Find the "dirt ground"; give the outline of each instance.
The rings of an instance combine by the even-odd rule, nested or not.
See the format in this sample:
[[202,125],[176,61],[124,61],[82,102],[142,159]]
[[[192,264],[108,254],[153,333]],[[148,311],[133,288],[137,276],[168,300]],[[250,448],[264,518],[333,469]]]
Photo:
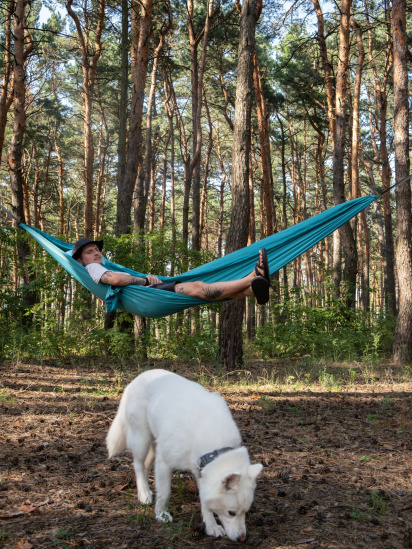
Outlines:
[[[229,405],[254,462],[262,462],[264,467],[257,486],[255,501],[247,517],[248,538],[242,547],[279,548],[412,548],[412,388],[410,368],[396,369],[390,365],[367,372],[354,366],[330,365],[317,374],[312,364],[309,371],[297,364],[253,363],[245,370],[226,377],[215,367],[168,365],[171,370],[201,381],[215,391],[219,379],[219,390]],[[138,506],[132,462],[128,453],[108,461],[105,446],[105,436],[116,411],[123,387],[137,374],[137,369],[114,368],[103,364],[50,362],[46,364],[0,364],[0,546],[7,548],[138,548],[161,547],[222,549],[238,545],[226,539],[214,539],[205,535],[202,528],[198,496],[194,479],[184,472],[174,476],[171,505],[174,523],[162,526],[153,519],[152,508]],[[309,381],[316,374],[318,382]]]

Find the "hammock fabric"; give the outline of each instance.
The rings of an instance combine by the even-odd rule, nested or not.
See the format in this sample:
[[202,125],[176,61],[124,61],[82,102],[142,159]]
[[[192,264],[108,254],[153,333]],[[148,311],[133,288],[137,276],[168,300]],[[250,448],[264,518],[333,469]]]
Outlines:
[[[158,277],[163,281],[178,281],[185,282],[202,280],[207,283],[239,279],[251,273],[257,261],[259,250],[264,246],[267,251],[270,272],[274,273],[329,235],[376,200],[378,196],[365,196],[338,205],[283,231],[270,236],[246,247],[175,277]],[[122,288],[94,282],[85,268],[68,254],[73,246],[28,225],[19,224],[77,280],[91,292],[105,302],[108,311],[119,309],[144,317],[157,318],[167,316],[193,306],[208,303],[208,301],[167,291],[132,285]],[[103,264],[106,268],[142,277],[147,275],[132,270],[103,259]]]

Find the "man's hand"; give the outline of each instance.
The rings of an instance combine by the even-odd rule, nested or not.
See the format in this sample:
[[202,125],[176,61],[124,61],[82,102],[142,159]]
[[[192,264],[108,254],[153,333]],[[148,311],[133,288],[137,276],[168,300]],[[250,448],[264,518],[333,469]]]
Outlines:
[[156,275],[147,274],[146,278],[148,281],[148,285],[158,284],[162,282]]

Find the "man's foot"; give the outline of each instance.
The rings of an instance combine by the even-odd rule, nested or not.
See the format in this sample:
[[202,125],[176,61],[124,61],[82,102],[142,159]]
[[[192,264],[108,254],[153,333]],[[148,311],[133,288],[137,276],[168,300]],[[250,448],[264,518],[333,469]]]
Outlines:
[[251,288],[259,305],[266,304],[269,300],[269,289],[270,285],[266,278],[262,276],[259,276],[252,279],[251,284]]
[[258,277],[262,277],[266,279],[270,287],[271,283],[269,266],[268,264],[267,253],[265,249],[266,248],[262,248],[259,253],[259,260],[256,265],[255,268],[255,273]]

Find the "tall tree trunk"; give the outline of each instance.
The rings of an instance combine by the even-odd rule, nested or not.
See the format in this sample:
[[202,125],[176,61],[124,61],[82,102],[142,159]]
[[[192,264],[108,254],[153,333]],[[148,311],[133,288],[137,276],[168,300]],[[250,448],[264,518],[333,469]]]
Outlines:
[[[175,206],[175,157],[174,124],[174,114],[170,105],[171,97],[172,93],[171,88],[168,84],[167,72],[164,69],[165,95],[166,95],[164,103],[168,119],[169,125],[170,147],[171,152],[170,155],[170,192],[171,194],[170,199],[172,234],[172,258],[174,256],[176,245],[176,229]],[[174,276],[174,261],[172,261],[171,268],[171,276]],[[166,146],[165,148],[165,155],[166,153]]]
[[206,250],[209,250],[208,239],[208,216],[207,187],[210,162],[214,143],[213,138],[213,128],[208,103],[206,97],[205,90],[203,90],[205,109],[207,116],[209,131],[209,137],[203,171],[203,180],[200,210],[200,231],[199,248],[202,248],[203,236],[204,239]]
[[[412,225],[411,202],[411,185],[409,180],[396,187],[396,208],[397,222],[396,259],[399,289],[399,309],[394,338],[394,362],[412,361],[412,250],[411,233]],[[392,25],[393,29],[394,73],[394,110],[395,164],[396,180],[399,181],[408,176],[410,172],[409,145],[409,115],[408,92],[408,45],[406,27],[406,0],[393,0]]]
[[[368,2],[364,0],[364,6],[368,31],[368,48],[369,60],[372,70],[374,85],[374,98],[376,105],[377,115],[373,118],[379,134],[379,148],[375,144],[374,138],[373,143],[375,151],[375,161],[381,168],[380,172],[383,192],[390,187],[391,174],[389,155],[387,145],[387,108],[388,104],[387,87],[392,72],[393,58],[393,45],[391,41],[390,16],[389,6],[385,6],[385,10],[387,25],[387,38],[385,66],[383,73],[377,67],[373,50],[373,35],[370,20]],[[395,257],[393,233],[392,212],[389,192],[385,192],[382,197],[385,228],[385,253],[383,257],[384,269],[384,289],[385,303],[388,310],[395,316],[397,311],[395,280]]]
[[[150,38],[153,16],[153,0],[144,0],[140,3],[133,3],[131,13],[131,40],[132,44],[131,59],[131,65],[132,93],[125,175],[118,190],[117,205],[117,221],[116,232],[118,236],[130,233],[132,228],[131,219],[131,211],[133,199],[133,193],[137,180],[136,191],[136,207],[138,211],[139,227],[141,223],[141,212],[144,205],[144,179],[138,176],[138,172],[143,169],[142,162],[143,157],[142,146],[142,125],[145,87],[150,49]],[[140,4],[140,16],[137,9]]]
[[[287,190],[286,167],[285,148],[286,138],[286,134],[283,122],[278,112],[276,111],[276,116],[279,123],[281,134],[281,143],[280,150],[281,156],[282,178],[282,187],[283,191],[282,202],[282,213],[283,231],[288,227],[287,218]],[[285,266],[282,271],[283,275],[283,282],[285,290],[285,296],[289,295],[288,294],[288,284],[287,267]]]
[[96,198],[96,209],[94,218],[95,222],[94,221],[96,235],[99,234],[99,228],[101,225],[100,221],[103,215],[102,190],[105,176],[106,166],[106,158],[110,143],[110,136],[100,92],[100,89],[98,85],[98,100],[100,112],[100,120],[99,137],[98,154],[99,168],[97,181]]
[[[143,197],[138,201],[138,205],[135,217],[135,224],[139,230],[144,230],[148,196],[148,190],[153,182],[152,177],[153,153],[152,148],[154,140],[152,136],[152,122],[155,109],[156,89],[156,84],[160,57],[165,43],[165,37],[172,25],[172,13],[168,2],[169,16],[168,23],[163,25],[160,31],[158,43],[154,51],[150,90],[148,95],[146,121],[145,154],[144,153],[143,169],[139,170],[137,185],[137,189],[143,189]],[[154,226],[153,219],[150,226]],[[152,201],[155,198],[152,195]]]
[[222,253],[223,227],[224,209],[224,195],[227,177],[224,161],[222,156],[220,134],[220,128],[217,122],[217,152],[222,173],[221,178],[220,190],[219,195],[219,216],[218,220],[217,243],[217,253],[218,257],[221,257]]
[[[13,133],[8,150],[8,158],[12,204],[12,212],[21,224],[26,222],[24,209],[24,179],[22,158],[23,154],[23,141],[26,129],[26,112],[25,108],[26,94],[26,59],[34,47],[27,26],[26,12],[27,0],[16,0],[13,25],[14,45],[13,103],[14,117]],[[17,251],[23,270],[23,278],[25,287],[25,297],[28,308],[36,303],[36,294],[32,291],[27,291],[27,287],[31,281],[31,277],[27,268],[27,261],[30,251],[26,236],[21,235],[23,231],[18,231],[17,238]],[[23,315],[23,323],[28,324],[31,320],[31,316]]]
[[159,219],[159,228],[162,232],[165,226],[166,204],[166,189],[167,177],[168,155],[168,150],[169,146],[173,133],[173,126],[171,123],[169,118],[169,128],[164,145],[163,152],[163,159],[162,182],[162,191],[160,212]]
[[[188,191],[192,186],[192,248],[196,250],[200,250],[200,212],[201,190],[201,174],[200,165],[202,146],[202,132],[201,121],[203,84],[209,33],[211,21],[216,13],[213,9],[214,0],[208,0],[205,23],[204,27],[198,37],[195,32],[194,9],[194,4],[193,0],[187,0],[187,13],[191,66],[192,117],[192,134],[193,146],[192,157],[186,173],[185,189]],[[198,46],[202,38],[203,40],[202,50],[199,64],[198,57]]]
[[255,50],[254,55],[254,68],[253,75],[259,132],[260,146],[260,152],[262,175],[263,199],[263,206],[265,214],[265,226],[264,235],[267,236],[274,234],[275,224],[275,216],[273,194],[273,181],[271,160],[270,147],[270,139],[269,118],[267,113],[266,102],[263,93],[263,88],[260,68],[256,52]]
[[324,17],[318,0],[312,0],[314,5],[317,16],[318,28],[317,38],[324,72],[325,83],[327,99],[327,111],[330,135],[331,136],[332,148],[334,147],[334,141],[335,129],[334,122],[335,100],[334,75],[333,76],[332,66],[329,60],[324,27]]
[[149,231],[153,231],[155,227],[156,209],[156,174],[157,152],[160,126],[157,126],[154,135],[153,140],[153,144],[151,147],[151,161],[149,167],[149,178],[146,184],[145,193],[148,198],[150,188],[150,197],[149,220]]
[[356,198],[360,196],[359,176],[359,152],[360,140],[359,117],[360,110],[361,88],[362,77],[364,57],[365,57],[362,39],[362,31],[361,29],[353,17],[351,17],[351,26],[355,29],[358,51],[358,56],[352,107],[352,137],[351,154],[352,152],[351,165],[352,171],[351,175],[352,193],[351,191],[352,198]]
[[64,190],[64,180],[63,175],[64,171],[63,166],[63,160],[60,148],[58,141],[57,132],[57,128],[54,128],[54,148],[56,152],[58,163],[58,182],[59,204],[59,234],[65,234],[65,213]]
[[0,102],[0,166],[1,164],[7,120],[7,115],[10,108],[13,103],[13,95],[10,84],[12,73],[11,36],[12,35],[11,26],[12,17],[15,7],[15,0],[10,0],[6,9],[4,33],[5,33],[4,52],[4,69],[3,80],[1,85]]
[[[344,161],[345,131],[346,131],[345,116],[346,111],[345,104],[349,55],[349,40],[350,18],[351,0],[342,0],[339,47],[339,58],[336,85],[335,124],[335,137],[333,155],[333,175],[334,201],[335,205],[345,202]],[[352,228],[349,222],[338,229],[344,254],[345,264],[343,278],[347,285],[346,305],[355,308],[356,277],[358,268],[357,263],[357,251]],[[336,252],[333,268],[335,272],[340,272],[340,261]],[[339,282],[336,277],[336,289]]]
[[[357,68],[356,73],[352,109],[352,139],[351,150],[352,154],[351,163],[351,172],[352,198],[360,197],[359,169],[360,135],[360,128],[359,119],[360,111],[361,89],[363,66],[365,55],[362,39],[362,30],[352,16],[351,19],[351,26],[355,30],[358,52]],[[369,306],[369,231],[366,222],[366,217],[365,212],[361,212],[361,221],[364,231],[366,250],[364,248],[361,238],[357,239],[363,256],[361,274],[361,279],[360,302],[363,310],[367,310]],[[354,224],[355,230],[355,235],[358,228],[358,219]],[[359,226],[359,237],[362,234]]]
[[188,147],[184,122],[179,107],[176,97],[171,76],[165,68],[163,69],[166,91],[172,105],[179,126],[181,145],[182,160],[184,168],[184,174],[183,178],[184,184],[184,191],[182,213],[182,239],[183,243],[187,248],[188,244],[188,231],[189,209],[189,198],[190,192],[189,179],[187,174],[190,163],[190,156],[188,151]]
[[[238,69],[237,75],[235,119],[233,141],[232,172],[232,211],[231,222],[226,245],[227,254],[243,247],[247,244],[250,211],[249,192],[249,164],[251,129],[251,118],[253,79],[253,63],[257,6],[256,0],[244,0],[241,9]],[[220,357],[223,364],[228,370],[243,362],[242,326],[245,304],[244,298],[222,304],[219,341],[220,345]]]
[[[250,165],[249,170],[249,181],[250,203],[250,218],[248,240],[248,245],[253,244],[256,240],[255,212],[254,203],[254,190],[253,167],[252,160],[250,154],[249,161]],[[256,303],[254,298],[251,297],[246,299],[246,341],[250,342],[255,338],[256,328]]]
[[[118,202],[120,195],[123,191],[126,167],[126,145],[127,123],[127,110],[128,88],[128,48],[128,26],[129,22],[128,11],[128,0],[121,0],[121,10],[122,17],[120,53],[121,61],[120,89],[119,110],[119,131],[117,151],[117,171],[116,180],[118,192]],[[120,213],[117,213],[116,234],[118,237],[122,234],[118,218]],[[130,200],[130,209],[131,207],[131,198]],[[119,211],[119,204],[117,208]]]
[[[376,221],[376,229],[375,231],[377,235],[379,244],[379,248],[381,259],[381,263],[385,266],[386,248],[386,243],[384,231],[384,221],[382,215],[380,204],[375,200],[374,206]],[[373,167],[371,162],[365,161],[363,158],[363,162],[367,169],[371,188],[371,192],[376,195],[377,191],[373,173]],[[385,303],[383,303],[379,306],[381,310],[384,310]],[[363,216],[362,219],[363,222]],[[365,232],[366,235],[366,229]]]
[[[96,27],[93,47],[91,44],[89,23],[87,20],[84,22],[85,32],[84,34],[78,15],[72,8],[73,0],[68,0],[66,6],[68,12],[75,24],[78,36],[82,58],[83,84],[82,91],[83,99],[84,121],[84,163],[85,185],[84,228],[85,237],[93,238],[93,209],[94,187],[93,171],[94,157],[94,146],[92,126],[92,111],[94,90],[97,64],[101,54],[101,37],[104,24],[105,0],[99,0],[99,10]],[[84,0],[84,13],[86,14],[88,0]]]

